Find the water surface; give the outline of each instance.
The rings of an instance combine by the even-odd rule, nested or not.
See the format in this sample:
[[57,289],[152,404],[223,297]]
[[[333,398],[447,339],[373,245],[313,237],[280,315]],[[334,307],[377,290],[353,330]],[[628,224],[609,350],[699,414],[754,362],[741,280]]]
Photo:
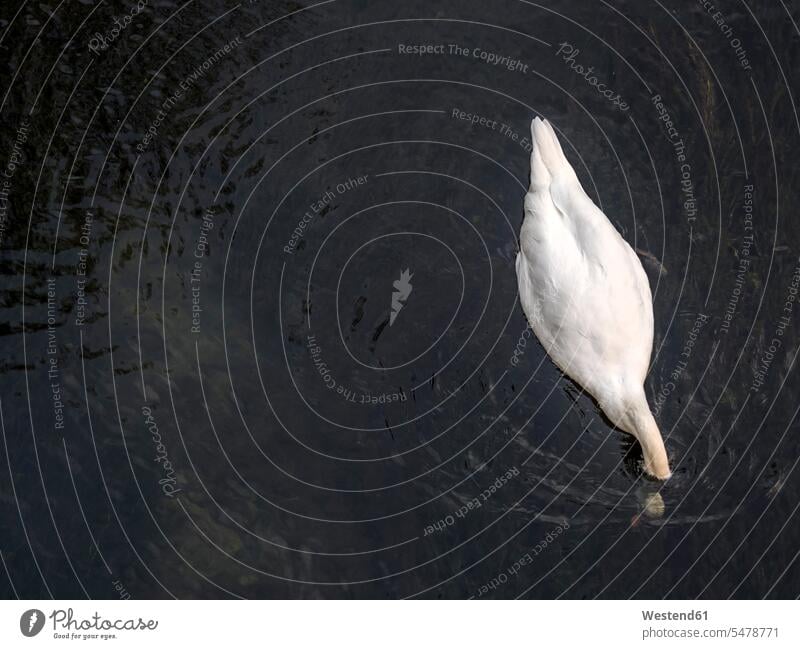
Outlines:
[[[7,5],[0,13],[3,72],[0,208],[2,256],[0,510],[0,591],[6,598],[331,597],[663,598],[796,597],[798,579],[798,308],[800,238],[796,224],[800,11],[796,3],[720,2],[712,13],[699,2],[405,2],[150,2]],[[555,368],[528,329],[518,298],[514,263],[528,174],[529,122],[537,114],[552,121],[586,190],[640,254],[653,288],[656,344],[646,387],[676,475],[663,485],[641,476],[641,451],[630,437],[610,427],[593,401]]]

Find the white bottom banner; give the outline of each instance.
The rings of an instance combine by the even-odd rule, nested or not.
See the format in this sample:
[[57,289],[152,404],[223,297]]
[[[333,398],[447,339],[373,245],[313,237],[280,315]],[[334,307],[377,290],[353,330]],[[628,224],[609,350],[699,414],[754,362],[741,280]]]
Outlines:
[[19,647],[101,643],[119,647],[186,646],[185,642],[225,643],[226,647],[259,645],[285,647],[400,648],[442,646],[503,646],[509,642],[526,646],[574,646],[578,643],[607,646],[785,647],[799,647],[798,623],[800,607],[797,601],[714,601],[692,602],[637,601],[289,601],[130,601],[7,601],[0,603],[0,647]]

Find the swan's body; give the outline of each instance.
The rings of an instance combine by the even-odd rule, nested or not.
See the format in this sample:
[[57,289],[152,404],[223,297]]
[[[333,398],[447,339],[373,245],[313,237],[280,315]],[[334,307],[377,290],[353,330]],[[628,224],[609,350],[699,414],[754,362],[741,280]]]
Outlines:
[[657,478],[666,479],[670,474],[668,460],[660,432],[647,403],[643,386],[652,352],[653,332],[652,298],[648,280],[637,256],[603,213],[585,193],[572,167],[564,155],[554,131],[548,122],[537,118],[533,120],[530,188],[525,198],[525,213],[516,265],[521,303],[532,329],[556,365],[594,397],[603,411],[615,426],[635,436],[642,445],[645,471]]

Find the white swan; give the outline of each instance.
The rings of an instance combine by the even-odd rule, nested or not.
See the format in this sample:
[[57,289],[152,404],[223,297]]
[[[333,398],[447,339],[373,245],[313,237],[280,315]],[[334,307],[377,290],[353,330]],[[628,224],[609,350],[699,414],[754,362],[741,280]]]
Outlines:
[[652,352],[653,330],[652,297],[647,277],[634,251],[584,191],[572,167],[564,155],[552,126],[537,117],[531,124],[533,148],[531,156],[530,187],[524,202],[525,213],[516,265],[521,304],[534,332],[555,364],[594,397],[605,414],[616,427],[635,436],[642,446],[645,471],[656,478],[665,479],[671,475],[665,447],[658,427],[648,405],[643,386]]

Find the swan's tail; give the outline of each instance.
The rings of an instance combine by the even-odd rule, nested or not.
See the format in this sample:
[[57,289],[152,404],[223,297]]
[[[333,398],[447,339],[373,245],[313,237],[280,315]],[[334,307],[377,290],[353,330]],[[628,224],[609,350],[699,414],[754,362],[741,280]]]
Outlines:
[[532,191],[548,187],[553,179],[560,171],[571,168],[563,152],[554,130],[548,121],[535,116],[531,124],[532,145],[530,182]]

